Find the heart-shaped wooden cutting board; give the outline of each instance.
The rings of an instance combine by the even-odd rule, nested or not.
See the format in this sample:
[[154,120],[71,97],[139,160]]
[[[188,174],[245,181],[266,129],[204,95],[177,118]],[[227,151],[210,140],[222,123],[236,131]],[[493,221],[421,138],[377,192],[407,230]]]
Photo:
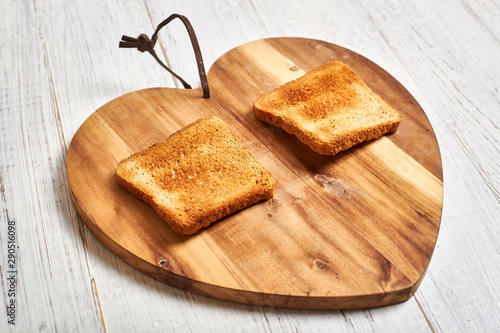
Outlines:
[[[275,38],[255,41],[239,46],[220,57],[210,69],[208,76],[212,97],[204,100],[200,88],[189,90],[169,88],[152,88],[126,94],[102,106],[84,122],[73,138],[67,156],[67,172],[73,200],[78,213],[95,236],[117,255],[142,272],[181,289],[230,301],[267,306],[310,309],[343,309],[379,306],[405,301],[415,293],[428,267],[437,238],[441,219],[443,186],[440,153],[433,130],[423,110],[403,86],[379,66],[350,50],[322,41],[298,38]],[[176,234],[150,207],[121,188],[115,177],[117,163],[129,155],[166,139],[169,135],[195,120],[211,114],[217,115],[227,123],[238,138],[273,176],[277,183],[274,199],[256,204],[221,220],[195,235],[187,236]],[[402,114],[403,120],[397,132],[358,146],[332,157],[318,155],[293,137],[256,119],[251,105],[256,98],[330,60],[341,60],[356,71],[368,85]]]

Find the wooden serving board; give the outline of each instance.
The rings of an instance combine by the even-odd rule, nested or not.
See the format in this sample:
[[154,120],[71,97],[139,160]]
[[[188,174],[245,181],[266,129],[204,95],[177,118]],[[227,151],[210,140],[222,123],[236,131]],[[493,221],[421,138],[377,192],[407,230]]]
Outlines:
[[[436,242],[441,218],[443,185],[439,148],[431,126],[424,112],[407,90],[390,75],[371,61],[349,50],[323,41],[295,38],[277,38],[257,41],[242,45],[226,53],[215,62],[208,74],[212,98],[203,100],[201,89],[185,90],[166,88],[152,88],[126,94],[102,106],[85,121],[74,136],[67,155],[67,172],[73,200],[78,213],[94,235],[116,254],[137,269],[159,280],[185,290],[226,300],[266,306],[312,309],[343,309],[379,306],[405,301],[413,295],[425,274]],[[195,120],[213,113],[225,120],[235,134],[273,176],[277,183],[274,200],[259,203],[223,219],[195,235],[187,236],[176,234],[150,207],[121,188],[115,178],[117,163],[129,155],[166,139],[169,135]],[[332,157],[318,155],[289,134],[259,121],[253,113],[252,103],[257,97],[329,60],[341,60],[355,70],[375,92],[379,94],[402,114],[403,120],[396,133],[358,146]]]

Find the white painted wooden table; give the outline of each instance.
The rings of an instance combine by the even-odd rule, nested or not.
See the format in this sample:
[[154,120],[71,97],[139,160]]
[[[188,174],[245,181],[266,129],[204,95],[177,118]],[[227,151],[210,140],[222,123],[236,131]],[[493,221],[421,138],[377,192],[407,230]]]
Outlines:
[[[58,331],[63,332],[247,332],[391,331],[498,332],[500,327],[500,2],[491,0],[399,1],[306,1],[153,0],[27,1],[0,0],[0,308],[0,332]],[[261,38],[289,36],[320,39],[346,47],[367,57],[388,71],[410,91],[426,112],[436,132],[442,153],[444,176],[444,204],[440,235],[428,272],[415,296],[403,304],[374,309],[351,311],[303,311],[256,307],[221,301],[182,291],[156,281],[129,266],[97,241],[76,214],[69,195],[65,166],[67,148],[76,130],[89,115],[103,104],[127,92],[155,86],[176,87],[178,83],[149,56],[116,47],[122,35],[152,34],[156,25],[173,12],[188,16],[197,32],[207,69],[223,53],[243,43]],[[162,31],[157,48],[174,70],[196,86],[199,81],[190,46],[182,24],[178,20]]]

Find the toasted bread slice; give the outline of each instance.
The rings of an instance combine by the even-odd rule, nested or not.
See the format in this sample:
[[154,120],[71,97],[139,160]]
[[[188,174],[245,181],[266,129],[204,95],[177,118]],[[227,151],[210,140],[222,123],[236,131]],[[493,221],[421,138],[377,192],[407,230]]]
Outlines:
[[121,161],[117,168],[117,180],[127,190],[150,205],[171,227],[175,232],[183,234],[193,234],[217,220],[262,200],[272,199],[275,183],[270,174],[237,139],[226,124],[216,116],[210,116],[198,120],[170,136],[166,141],[156,144]]
[[401,120],[399,113],[395,110],[378,95],[373,92],[351,68],[339,61],[333,61],[322,65],[293,81],[287,83],[267,94],[257,99],[254,103],[254,110],[258,119],[283,129],[287,132],[294,135],[302,142],[318,153],[324,155],[334,155],[363,141],[377,138],[387,133],[392,133],[396,131]]

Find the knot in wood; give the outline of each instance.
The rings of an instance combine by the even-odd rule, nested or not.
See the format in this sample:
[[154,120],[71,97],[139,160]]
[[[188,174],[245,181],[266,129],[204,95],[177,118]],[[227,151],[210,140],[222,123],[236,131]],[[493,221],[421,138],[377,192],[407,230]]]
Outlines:
[[280,203],[280,201],[278,199],[274,198],[269,200],[266,203],[267,206],[271,208],[273,208],[279,205]]
[[317,174],[315,177],[316,181],[320,183],[329,183],[333,181],[334,179],[334,178],[326,174]]

